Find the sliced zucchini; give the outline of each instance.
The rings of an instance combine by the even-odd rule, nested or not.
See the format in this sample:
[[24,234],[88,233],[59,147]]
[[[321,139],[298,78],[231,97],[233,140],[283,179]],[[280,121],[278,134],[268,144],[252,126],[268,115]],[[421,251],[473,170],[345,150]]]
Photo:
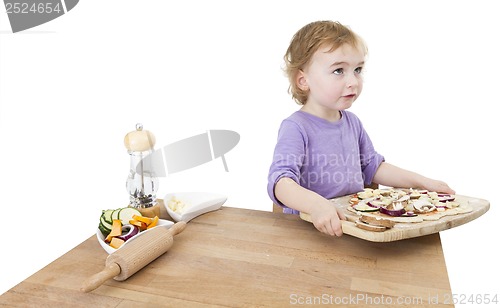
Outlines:
[[113,209],[109,209],[104,211],[103,212],[104,220],[110,224],[112,224],[112,220],[111,216],[114,210]]
[[359,204],[353,205],[353,209],[360,212],[374,212],[379,211],[379,208],[372,207],[368,205],[365,203],[360,202]]
[[111,231],[112,227],[112,224],[107,222],[104,217],[104,213],[102,216],[101,214],[100,221],[100,225],[101,225],[106,229],[110,231]]
[[120,208],[118,215],[118,219],[120,219],[122,223],[122,225],[129,224],[130,224],[130,220],[133,220],[133,215],[142,216],[141,212],[135,208],[131,207]]
[[118,219],[119,213],[122,208],[121,208],[114,210],[111,214],[111,222],[112,224],[112,220],[119,219],[119,217]]
[[99,231],[100,230],[104,237],[105,237],[112,231],[108,229],[107,229],[101,222],[98,227]]

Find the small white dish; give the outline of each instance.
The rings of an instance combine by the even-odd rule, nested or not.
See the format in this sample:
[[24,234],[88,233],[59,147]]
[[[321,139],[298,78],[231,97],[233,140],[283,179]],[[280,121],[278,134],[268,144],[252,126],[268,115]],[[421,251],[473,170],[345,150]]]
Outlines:
[[105,238],[102,233],[98,228],[96,234],[99,243],[105,251],[109,254],[110,254],[125,246],[128,243],[134,240],[139,237],[145,233],[158,227],[166,227],[167,229],[171,227],[174,223],[172,221],[160,219],[159,218],[157,226],[147,230],[145,230],[141,232],[124,243],[117,249],[116,249],[112,247],[104,241],[106,239]]
[[[171,193],[164,196],[164,204],[167,211],[171,218],[176,222],[181,221],[187,222],[198,216],[208,212],[218,210],[226,202],[227,198],[226,196],[218,194],[201,192],[181,192],[177,193]],[[173,197],[184,205],[182,209],[175,211],[170,208],[169,204]]]

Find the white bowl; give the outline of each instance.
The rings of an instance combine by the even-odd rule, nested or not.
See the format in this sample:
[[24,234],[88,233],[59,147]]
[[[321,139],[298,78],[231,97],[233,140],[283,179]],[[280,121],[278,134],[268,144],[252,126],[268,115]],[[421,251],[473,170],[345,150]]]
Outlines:
[[99,243],[105,251],[109,254],[110,254],[125,246],[128,243],[133,240],[134,240],[142,235],[147,232],[155,228],[160,227],[166,227],[167,229],[171,227],[174,223],[172,221],[160,219],[159,218],[157,226],[147,230],[145,230],[141,232],[135,236],[131,238],[123,244],[117,249],[116,249],[112,247],[104,241],[106,239],[105,238],[102,233],[98,228],[96,234]]
[[[181,192],[177,193],[171,193],[164,196],[164,205],[168,213],[173,220],[177,222],[179,221],[183,221],[187,222],[198,216],[208,212],[217,210],[224,204],[227,199],[227,197],[223,195],[203,192]],[[168,205],[173,196],[178,200],[186,204],[185,208],[178,212],[173,211]]]

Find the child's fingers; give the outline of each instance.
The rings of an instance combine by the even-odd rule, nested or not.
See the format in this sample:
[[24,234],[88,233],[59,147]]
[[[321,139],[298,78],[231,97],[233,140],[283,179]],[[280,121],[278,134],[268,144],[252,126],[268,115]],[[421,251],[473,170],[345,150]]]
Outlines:
[[451,188],[445,183],[443,183],[442,187],[444,191],[445,189],[445,193],[454,194],[455,194],[455,191]]
[[342,229],[337,225],[330,220],[330,221],[323,223],[325,224],[319,224],[314,226],[321,232],[327,234],[331,236],[341,236],[342,234]]
[[336,233],[332,225],[331,224],[327,224],[326,226],[325,224],[323,231],[324,229],[323,233],[325,233],[331,236],[332,236],[336,235]]
[[341,210],[337,208],[337,213],[340,220],[346,220],[346,217],[342,210]]
[[444,182],[440,181],[434,181],[433,185],[432,186],[431,191],[434,191],[442,193],[455,194],[455,191],[448,186],[449,185]]
[[342,231],[340,219],[345,219],[345,215],[339,210],[335,207],[331,207],[330,205],[326,208],[328,209],[327,213],[323,213],[323,214],[319,216],[312,214],[311,219],[312,217],[313,225],[321,232],[327,234],[331,236],[340,236],[344,233]]
[[[330,221],[329,229],[330,233],[329,234],[333,236],[334,235],[339,237],[342,236],[343,232],[342,233],[341,223],[339,217],[332,217],[332,218]],[[344,218],[345,220],[345,217]]]

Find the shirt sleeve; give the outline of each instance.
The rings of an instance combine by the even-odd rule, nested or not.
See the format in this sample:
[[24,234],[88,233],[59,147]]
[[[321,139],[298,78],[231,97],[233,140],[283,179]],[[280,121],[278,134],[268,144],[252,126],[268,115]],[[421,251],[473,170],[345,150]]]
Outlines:
[[380,165],[385,159],[382,155],[376,152],[370,138],[367,133],[364,129],[360,122],[360,127],[361,127],[359,143],[360,149],[360,161],[364,179],[364,185],[370,185],[377,170]]
[[268,180],[268,185],[267,190],[270,197],[275,204],[285,207],[275,196],[274,189],[277,182],[283,177],[287,177],[299,183],[301,167],[305,159],[305,151],[307,143],[307,136],[299,126],[298,124],[289,120],[284,120],[281,125],[278,134],[278,138],[274,153],[273,160],[269,171]]

